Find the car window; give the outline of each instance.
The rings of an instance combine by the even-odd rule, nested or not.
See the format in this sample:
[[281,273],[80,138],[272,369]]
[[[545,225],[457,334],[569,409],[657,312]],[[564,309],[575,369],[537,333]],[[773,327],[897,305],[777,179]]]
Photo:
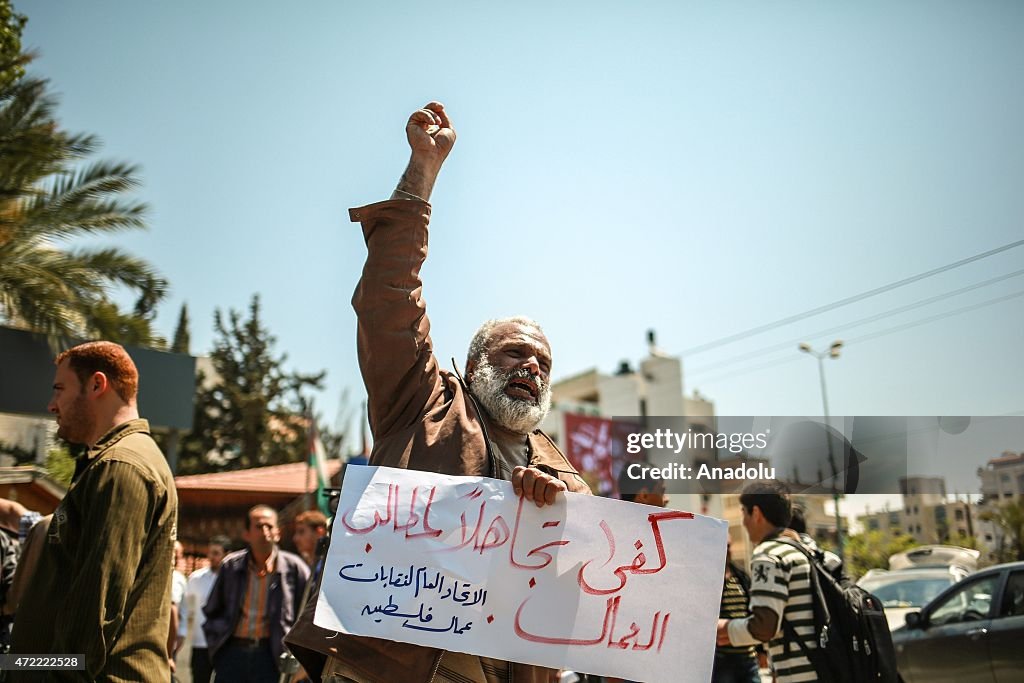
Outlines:
[[929,624],[936,625],[982,620],[988,617],[991,607],[992,597],[998,585],[999,574],[995,574],[965,584],[944,599],[931,610],[929,616]]
[[1024,615],[1024,571],[1017,571],[1011,573],[1008,579],[1001,606],[1000,613],[1001,617]]
[[862,587],[882,601],[884,607],[922,607],[930,602],[952,583],[952,578],[947,576],[936,578],[922,578],[882,581],[865,581],[861,583]]

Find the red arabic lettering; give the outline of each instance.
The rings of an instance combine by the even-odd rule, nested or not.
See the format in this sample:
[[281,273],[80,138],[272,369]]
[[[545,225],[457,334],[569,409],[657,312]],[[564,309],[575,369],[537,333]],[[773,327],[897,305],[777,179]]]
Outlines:
[[601,633],[598,637],[590,639],[549,637],[529,633],[523,629],[520,622],[522,611],[530,598],[525,599],[517,610],[514,619],[514,630],[517,635],[527,641],[547,644],[562,645],[585,646],[596,645],[602,643],[608,634],[613,630],[621,596],[615,596],[607,600]]
[[515,634],[526,641],[545,644],[572,646],[591,646],[604,644],[608,649],[629,649],[643,651],[649,650],[658,639],[657,652],[661,651],[666,635],[670,613],[655,612],[652,619],[650,640],[644,645],[636,642],[640,630],[636,622],[632,622],[627,633],[618,639],[614,637],[615,626],[622,596],[614,596],[607,599],[601,632],[597,637],[589,638],[553,637],[528,632],[522,625],[521,617],[529,598],[523,601],[517,609],[513,625]]
[[510,546],[509,560],[512,566],[521,569],[541,569],[549,565],[555,558],[549,553],[543,551],[548,548],[567,545],[571,542],[567,540],[555,541],[543,544],[532,549],[526,554],[526,558],[530,558],[536,555],[544,557],[540,564],[527,564],[516,559],[516,549],[522,511],[525,499],[524,497],[519,497],[514,527],[512,533],[512,542]]
[[[388,496],[383,516],[379,509],[375,510],[373,523],[366,527],[357,527],[353,525],[352,517],[358,506],[348,509],[341,517],[341,521],[346,530],[354,534],[366,534],[381,526],[385,526],[390,523],[394,532],[404,531],[406,539],[421,537],[425,536],[436,537],[442,534],[442,530],[431,528],[429,521],[429,512],[434,499],[436,487],[431,487],[429,495],[422,516],[415,511],[419,487],[414,487],[410,498],[409,513],[407,521],[403,523],[399,522],[398,506],[400,494],[400,484],[388,484]],[[423,531],[413,532],[410,531],[422,522]]]
[[[409,532],[407,527],[402,527],[406,529],[405,538],[409,539],[423,537],[436,537],[442,535],[442,530],[431,528],[429,521],[429,515],[436,491],[436,487],[432,486],[424,510],[422,517],[422,521],[423,531],[412,533]],[[415,514],[413,510],[416,500],[416,488],[414,488],[412,498],[410,502],[410,519]],[[396,520],[395,531],[401,530],[397,525],[397,513]],[[417,515],[417,520],[420,519]]]
[[[648,521],[651,525],[656,549],[658,554],[659,562],[659,567],[652,569],[642,569],[643,562],[631,569],[631,573],[638,574],[651,574],[656,573],[666,566],[667,561],[659,525],[660,522],[676,519],[681,519],[692,520],[694,517],[693,513],[670,510],[657,513],[652,513],[648,515]],[[643,553],[638,557],[643,557]]]
[[374,510],[374,521],[370,526],[362,528],[357,528],[352,525],[351,515],[354,513],[358,505],[351,508],[344,513],[341,518],[342,524],[350,533],[357,534],[365,534],[371,532],[380,525],[389,523],[393,518],[392,512],[395,511],[394,517],[397,517],[397,498],[399,485],[395,484],[388,484],[388,499],[385,508],[386,512],[386,516],[381,516],[380,510]]
[[[581,565],[577,575],[577,583],[585,593],[593,595],[606,595],[617,592],[625,586],[627,579],[626,572],[633,574],[653,574],[662,570],[667,564],[667,559],[659,525],[663,521],[675,519],[693,519],[693,513],[677,511],[667,511],[648,515],[648,521],[651,525],[655,546],[658,554],[659,564],[656,568],[644,569],[648,558],[642,551],[637,554],[630,563],[615,568],[612,573],[618,580],[618,586],[611,588],[596,588],[587,582],[585,575],[586,569],[594,560],[589,560]],[[609,548],[609,557],[601,567],[607,566],[615,554],[616,544],[613,534],[605,521],[601,519],[600,526],[605,535]],[[639,552],[643,545],[638,539],[634,546]]]

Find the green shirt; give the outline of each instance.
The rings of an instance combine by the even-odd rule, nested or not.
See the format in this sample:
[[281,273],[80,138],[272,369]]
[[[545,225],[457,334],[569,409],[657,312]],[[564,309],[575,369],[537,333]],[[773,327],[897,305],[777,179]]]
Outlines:
[[[177,496],[169,466],[151,437],[147,420],[135,419],[115,427],[84,455],[71,487],[55,511],[38,564],[18,608],[13,631],[12,654],[84,655],[86,670],[55,673],[46,680],[91,680],[132,682],[169,681],[170,675],[166,649],[169,629],[172,563],[177,517]],[[9,680],[38,680],[38,674],[19,674]]]

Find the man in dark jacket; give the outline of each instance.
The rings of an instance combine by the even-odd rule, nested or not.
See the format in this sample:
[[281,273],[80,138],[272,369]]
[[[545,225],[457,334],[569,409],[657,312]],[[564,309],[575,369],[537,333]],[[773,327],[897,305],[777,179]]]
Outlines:
[[[352,302],[357,313],[359,362],[368,396],[368,417],[375,441],[370,464],[456,475],[492,477],[511,481],[517,494],[540,505],[554,503],[565,490],[589,494],[589,489],[548,436],[538,429],[550,406],[552,353],[546,336],[535,322],[522,317],[488,321],[477,331],[469,347],[465,383],[457,373],[441,369],[433,351],[419,273],[426,256],[431,191],[441,167],[455,141],[455,132],[442,105],[433,101],[411,115],[405,130],[412,152],[408,166],[390,200],[351,210],[351,219],[361,222],[368,256]],[[488,682],[547,682],[556,673],[549,669],[373,638],[331,633],[311,624],[315,599],[310,601],[286,642],[314,679],[322,669],[324,681],[367,683]],[[331,655],[325,669],[323,655]]]
[[283,637],[293,624],[301,607],[300,603],[310,571],[302,558],[277,547],[280,535],[276,510],[264,505],[258,505],[249,510],[244,538],[249,545],[249,549],[228,555],[222,562],[218,576],[203,611],[206,617],[203,627],[217,679],[241,683],[276,683],[278,679],[277,661],[283,651]]

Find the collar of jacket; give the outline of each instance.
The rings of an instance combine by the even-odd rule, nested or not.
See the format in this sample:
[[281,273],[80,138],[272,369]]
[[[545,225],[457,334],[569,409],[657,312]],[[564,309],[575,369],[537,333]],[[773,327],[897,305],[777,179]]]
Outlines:
[[87,461],[92,460],[101,453],[112,446],[125,437],[135,433],[140,433],[151,434],[148,421],[146,419],[136,418],[120,424],[114,427],[107,432],[99,439],[95,445],[87,450],[82,457]]
[[[254,557],[251,547],[246,546],[245,549],[231,554],[222,561],[221,571],[227,571],[239,574],[244,574],[248,572],[250,568],[255,566],[254,561]],[[279,546],[275,544],[273,555],[275,560],[274,565],[274,572],[280,574],[286,574],[288,568],[282,552]]]
[[488,476],[493,478],[498,476],[499,470],[496,457],[493,451],[492,443],[487,424],[489,416],[484,410],[470,390],[469,386],[462,374],[454,357],[451,360],[454,372],[465,394],[470,400],[476,412],[483,432],[488,459],[489,467],[489,471]]

